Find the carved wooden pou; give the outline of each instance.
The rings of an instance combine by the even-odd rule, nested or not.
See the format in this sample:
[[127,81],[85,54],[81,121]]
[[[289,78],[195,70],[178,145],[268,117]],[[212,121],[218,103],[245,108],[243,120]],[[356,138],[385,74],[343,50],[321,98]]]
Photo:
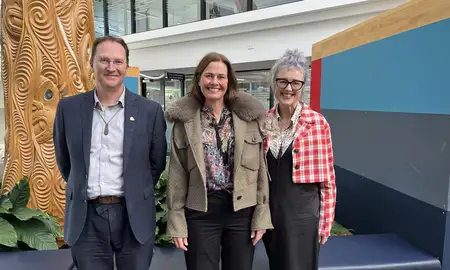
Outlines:
[[3,191],[10,190],[17,181],[25,176],[29,177],[31,192],[29,206],[43,210],[57,217],[63,227],[64,221],[65,193],[65,183],[62,179],[56,163],[52,134],[56,106],[61,98],[83,92],[87,89],[92,89],[94,85],[94,77],[89,63],[90,51],[94,39],[93,0],[2,0],[1,14],[2,48],[2,81],[4,89],[5,111],[5,141],[6,151],[4,159],[5,165],[3,176]]

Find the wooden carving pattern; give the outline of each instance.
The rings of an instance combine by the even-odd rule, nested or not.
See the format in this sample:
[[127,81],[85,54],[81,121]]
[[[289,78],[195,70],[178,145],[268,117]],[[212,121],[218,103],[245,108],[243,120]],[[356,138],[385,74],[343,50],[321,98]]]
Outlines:
[[94,87],[94,75],[89,64],[90,50],[94,38],[93,4],[92,0],[3,0],[1,25],[2,35],[2,76],[5,104],[5,142],[6,150],[3,183],[3,191],[10,190],[15,183],[24,176],[29,176],[31,186],[30,207],[41,209],[57,217],[63,227],[65,200],[65,183],[62,179],[56,164],[52,136],[55,111],[59,100],[65,96],[74,95]]

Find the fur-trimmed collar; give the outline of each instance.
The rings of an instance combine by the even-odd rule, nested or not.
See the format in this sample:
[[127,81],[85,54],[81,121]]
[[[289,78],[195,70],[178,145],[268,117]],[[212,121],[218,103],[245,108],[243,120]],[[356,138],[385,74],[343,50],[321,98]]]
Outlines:
[[[260,119],[265,116],[265,109],[262,103],[256,98],[244,92],[238,92],[235,97],[232,103],[230,104],[229,109],[239,117],[242,121],[249,122],[255,120]],[[171,105],[166,111],[165,114],[166,119],[170,122],[179,121],[186,122],[194,117],[197,111],[201,108],[201,104],[194,98],[187,96],[185,96]]]

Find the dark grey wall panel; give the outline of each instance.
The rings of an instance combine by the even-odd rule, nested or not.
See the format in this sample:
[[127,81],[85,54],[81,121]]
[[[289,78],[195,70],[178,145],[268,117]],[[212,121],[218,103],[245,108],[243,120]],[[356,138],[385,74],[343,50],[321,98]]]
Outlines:
[[332,110],[322,110],[323,115],[327,118],[331,126],[334,146],[335,164],[357,174],[364,176],[412,197],[446,210],[450,210],[449,203],[450,159],[450,117],[446,115],[414,114]]

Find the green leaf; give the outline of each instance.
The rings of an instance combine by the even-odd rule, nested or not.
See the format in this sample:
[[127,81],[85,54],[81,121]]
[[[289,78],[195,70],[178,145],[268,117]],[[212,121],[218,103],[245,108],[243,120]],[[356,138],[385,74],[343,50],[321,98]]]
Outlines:
[[167,213],[163,212],[157,212],[156,215],[156,222],[157,222],[163,217],[165,217],[163,216]]
[[23,242],[31,248],[38,250],[54,250],[58,249],[56,239],[43,223],[35,219],[31,219],[26,221],[22,221],[15,219],[10,221],[16,230],[18,238],[18,240]]
[[6,246],[9,247],[16,247],[18,238],[17,234],[13,226],[6,220],[0,217],[0,245]]
[[168,211],[167,204],[163,203],[165,204],[162,204],[160,205],[162,209],[166,212]]
[[30,196],[30,189],[28,181],[29,180],[25,177],[16,183],[16,184],[13,188],[8,194],[9,198],[13,204],[13,208],[26,207],[27,204]]
[[46,216],[36,216],[38,217],[34,217],[34,219],[38,220],[43,223],[48,230],[55,238],[62,237],[63,237],[63,234],[61,230],[60,226],[58,222],[55,217],[50,216],[44,217]]
[[13,208],[11,212],[16,218],[22,221],[26,221],[29,220],[34,217],[45,216],[46,214],[40,210],[31,209],[29,208],[22,207],[20,208]]
[[5,197],[3,197],[0,201],[0,208],[2,208],[6,210],[10,210],[13,206],[9,198]]

